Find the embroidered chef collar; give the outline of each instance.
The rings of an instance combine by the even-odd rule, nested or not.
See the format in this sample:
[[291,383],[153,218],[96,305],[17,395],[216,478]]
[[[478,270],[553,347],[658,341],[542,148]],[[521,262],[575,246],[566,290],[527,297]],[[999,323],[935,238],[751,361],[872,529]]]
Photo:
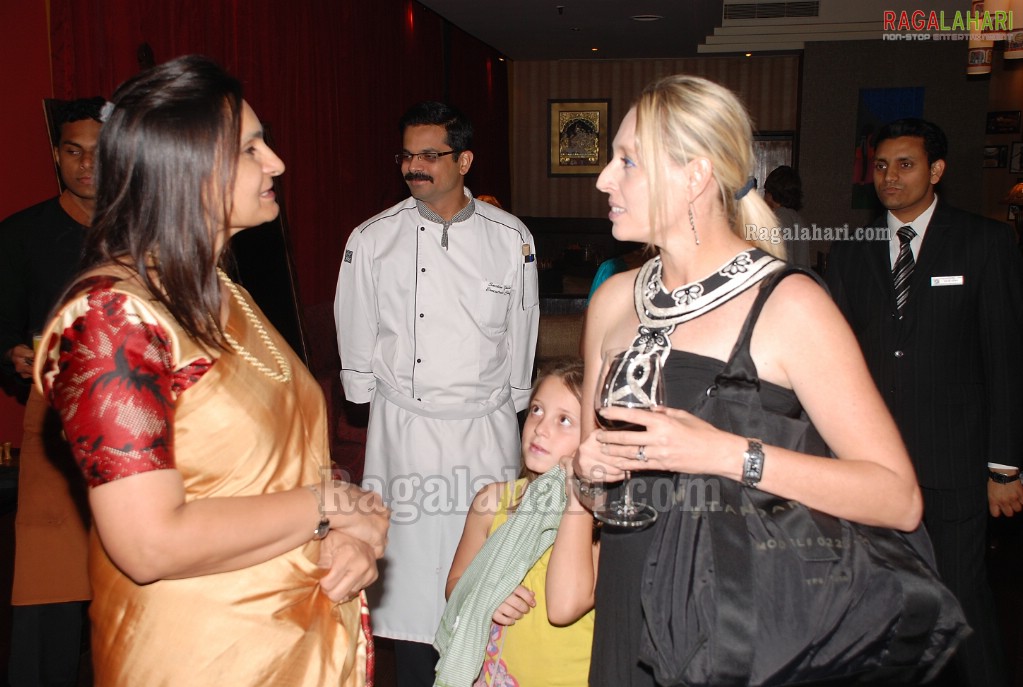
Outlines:
[[416,199],[416,202],[419,213],[422,217],[432,222],[438,223],[442,225],[441,247],[448,250],[448,229],[452,224],[464,221],[470,218],[475,213],[475,200],[470,197],[468,204],[451,218],[451,220],[445,220],[427,206],[423,201]]

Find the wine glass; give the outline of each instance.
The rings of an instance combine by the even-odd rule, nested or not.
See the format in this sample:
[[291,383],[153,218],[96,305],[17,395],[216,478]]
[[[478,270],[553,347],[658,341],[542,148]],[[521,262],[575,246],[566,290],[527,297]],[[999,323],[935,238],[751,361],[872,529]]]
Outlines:
[[[628,350],[618,348],[605,351],[602,358],[602,365],[595,397],[596,422],[603,429],[611,431],[645,431],[645,425],[605,418],[598,412],[603,408],[617,407],[651,409],[664,403],[664,396],[661,358],[657,353],[647,354],[628,354]],[[607,524],[623,527],[645,527],[657,518],[656,511],[648,504],[634,502],[630,487],[631,473],[626,470],[621,488],[622,495],[603,509],[594,511],[594,517]]]

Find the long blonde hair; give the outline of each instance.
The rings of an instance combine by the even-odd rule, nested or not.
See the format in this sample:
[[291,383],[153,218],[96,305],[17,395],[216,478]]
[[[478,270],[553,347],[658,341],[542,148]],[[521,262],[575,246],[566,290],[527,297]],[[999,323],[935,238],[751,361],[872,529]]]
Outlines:
[[[636,102],[637,150],[646,170],[650,199],[651,226],[656,232],[661,226],[671,200],[664,191],[663,173],[669,160],[682,167],[692,159],[705,158],[711,162],[723,209],[733,232],[747,241],[746,224],[772,229],[778,226],[777,219],[767,204],[754,190],[750,190],[737,202],[734,195],[750,181],[755,161],[752,145],[752,125],[744,106],[731,91],[709,80],[694,76],[680,74],[662,78],[647,86]],[[784,246],[757,231],[754,245],[777,257],[784,258]]]

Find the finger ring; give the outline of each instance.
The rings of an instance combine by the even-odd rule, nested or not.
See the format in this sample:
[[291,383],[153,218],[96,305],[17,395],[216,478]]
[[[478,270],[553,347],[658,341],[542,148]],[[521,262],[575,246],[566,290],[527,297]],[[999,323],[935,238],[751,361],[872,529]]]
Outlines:
[[636,459],[644,462],[648,459],[645,453],[645,446],[639,446],[637,453]]

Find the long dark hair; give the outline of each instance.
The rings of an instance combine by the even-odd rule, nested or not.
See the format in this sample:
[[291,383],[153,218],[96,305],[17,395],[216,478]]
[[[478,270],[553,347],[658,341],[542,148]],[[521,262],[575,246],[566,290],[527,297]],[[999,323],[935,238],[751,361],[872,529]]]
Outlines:
[[219,320],[220,290],[217,274],[217,241],[226,242],[231,192],[237,161],[242,103],[241,83],[208,58],[192,55],[178,58],[142,72],[125,82],[115,92],[101,132],[97,170],[98,181],[95,216],[85,245],[84,269],[112,262],[134,269],[147,289],[161,302],[192,339],[216,348],[225,348]]

